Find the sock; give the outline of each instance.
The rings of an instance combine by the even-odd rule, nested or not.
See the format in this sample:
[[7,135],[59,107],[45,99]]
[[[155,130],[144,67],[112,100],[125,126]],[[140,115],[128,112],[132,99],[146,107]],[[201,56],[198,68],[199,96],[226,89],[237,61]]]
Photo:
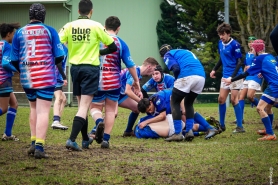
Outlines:
[[254,101],[252,103],[256,106],[257,106],[259,101],[258,100],[257,98],[254,98]]
[[84,118],[77,116],[75,116],[73,122],[71,134],[69,139],[73,142],[75,142],[75,140],[77,137],[83,126],[84,125],[86,124],[86,120]]
[[31,136],[31,145],[35,145],[36,140],[36,136]]
[[98,118],[95,122],[95,126],[93,128],[90,133],[91,133],[91,134],[96,132],[96,128],[97,126],[100,122],[104,122],[104,119],[102,118]]
[[1,116],[3,112],[1,108],[0,111],[0,116]]
[[45,140],[41,139],[38,139],[37,137],[35,144],[35,149],[37,149],[43,152],[44,152],[44,148]]
[[127,126],[125,132],[132,132],[133,127],[135,122],[137,119],[139,115],[138,113],[131,112],[129,117]]
[[274,133],[272,129],[272,127],[269,117],[268,116],[266,117],[261,119],[264,124],[266,131],[267,134],[271,135],[275,134]]
[[110,134],[108,134],[104,133],[103,138],[103,140],[108,142],[110,139]]
[[54,115],[53,117],[53,121],[59,121],[60,123],[60,116]]
[[192,118],[188,118],[190,119],[186,119],[186,132],[189,132],[189,130],[193,129],[194,121],[194,119]]
[[[278,104],[275,104],[274,107],[277,108],[278,108]],[[0,110],[1,110],[1,109],[0,108]]]
[[7,136],[11,136],[12,134],[12,129],[16,115],[17,110],[13,108],[9,107],[8,110],[6,117],[6,126],[5,133]]
[[213,127],[205,120],[203,116],[201,116],[197,111],[194,115],[194,121],[199,124],[199,128],[198,131],[205,131],[209,129],[213,129]]
[[180,134],[182,130],[182,124],[181,120],[173,120],[174,124],[175,134]]
[[205,132],[193,132],[194,136],[198,136],[205,135]]
[[199,124],[198,132],[203,132],[208,130],[203,126]]
[[219,104],[219,113],[220,123],[221,127],[225,127],[225,122],[226,108],[226,103],[222,104]]
[[242,125],[242,112],[239,102],[238,104],[234,106],[234,111],[236,116],[237,126],[238,127],[242,127],[240,128],[244,127]]
[[239,100],[239,104],[242,110],[242,120],[244,116],[244,114],[245,100]]
[[270,120],[271,126],[273,124],[274,116],[274,114],[268,114],[268,116]]
[[81,130],[82,138],[84,141],[89,141],[88,132],[88,118],[86,118],[85,123],[82,128]]

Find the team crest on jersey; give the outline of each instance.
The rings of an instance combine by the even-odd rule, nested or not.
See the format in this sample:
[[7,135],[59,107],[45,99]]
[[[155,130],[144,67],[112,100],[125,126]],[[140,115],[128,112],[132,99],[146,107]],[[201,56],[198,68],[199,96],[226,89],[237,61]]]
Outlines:
[[235,50],[237,53],[240,53],[241,51],[239,48]]
[[156,102],[156,105],[160,105],[161,102],[159,98]]
[[275,64],[277,61],[273,59],[272,61],[271,59],[271,63]]
[[257,65],[253,62],[251,65],[252,66],[253,66]]

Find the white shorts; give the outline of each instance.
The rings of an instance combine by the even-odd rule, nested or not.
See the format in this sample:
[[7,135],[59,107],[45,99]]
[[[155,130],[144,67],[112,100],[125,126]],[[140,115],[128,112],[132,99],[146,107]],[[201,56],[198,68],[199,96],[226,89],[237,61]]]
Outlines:
[[226,85],[225,82],[222,81],[223,77],[222,76],[220,88],[225,89],[233,90],[237,90],[238,88],[238,90],[242,88],[243,83],[243,79],[238,80],[233,82],[229,85]]
[[243,89],[248,88],[248,89],[252,89],[257,91],[261,91],[261,85],[255,81],[253,80],[245,80],[243,83]]
[[[173,121],[172,114],[168,114],[167,116],[166,114],[166,118],[168,122],[169,126],[169,131],[168,136],[170,136],[174,134],[175,132],[174,124]],[[185,126],[185,124],[182,120],[182,130]]]
[[201,76],[195,75],[191,75],[193,76],[189,76],[178,79],[174,82],[174,87],[179,90],[183,92],[188,93],[191,91],[197,94],[200,94],[202,91],[204,87],[205,82],[205,78]]

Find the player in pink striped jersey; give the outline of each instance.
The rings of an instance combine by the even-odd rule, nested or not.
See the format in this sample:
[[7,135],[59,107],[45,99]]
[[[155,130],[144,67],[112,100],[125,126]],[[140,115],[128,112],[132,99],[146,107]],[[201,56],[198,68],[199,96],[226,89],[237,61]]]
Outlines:
[[44,22],[46,11],[45,7],[39,3],[35,3],[30,6],[29,13],[30,23],[20,29],[15,33],[12,44],[11,59],[11,63],[17,68],[20,73],[20,81],[29,101],[30,107],[30,119],[31,141],[31,146],[28,150],[28,154],[33,154],[35,158],[39,159],[49,157],[45,154],[44,149],[45,139],[48,126],[49,114],[55,87],[57,82],[55,72],[55,63],[59,69],[60,73],[64,73],[61,64],[65,54],[57,32],[54,28],[43,24]]
[[[98,94],[94,96],[93,100],[90,107],[90,112],[97,125],[96,138],[95,138],[98,143],[101,143],[101,148],[109,148],[109,144],[110,134],[114,125],[115,117],[110,115],[114,115],[115,109],[117,108],[117,104],[120,94],[120,89],[122,85],[120,77],[121,69],[121,60],[124,63],[131,75],[134,79],[134,81],[140,89],[138,78],[136,72],[135,64],[132,59],[130,55],[129,49],[126,43],[122,39],[117,36],[118,32],[119,32],[121,23],[118,17],[114,16],[111,16],[106,19],[105,24],[106,30],[114,40],[117,47],[117,51],[113,53],[100,57],[100,63],[101,61],[100,70],[100,77],[98,90]],[[105,106],[105,120],[103,119],[102,114],[102,110]],[[101,44],[101,48],[105,48],[105,45]],[[94,132],[94,129],[91,131]]]

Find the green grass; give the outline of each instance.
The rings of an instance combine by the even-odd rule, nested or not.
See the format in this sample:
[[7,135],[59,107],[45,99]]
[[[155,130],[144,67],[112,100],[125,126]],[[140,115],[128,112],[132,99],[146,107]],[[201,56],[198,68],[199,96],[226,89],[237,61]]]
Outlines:
[[[12,141],[6,142],[0,141],[0,184],[122,184],[270,184],[270,168],[273,168],[272,180],[276,185],[278,182],[278,141],[261,142],[257,141],[258,136],[256,130],[263,127],[256,110],[246,106],[245,113],[245,122],[244,126],[247,132],[244,134],[231,134],[235,125],[230,124],[234,119],[233,109],[231,107],[227,109],[227,113],[226,124],[227,130],[223,133],[209,140],[204,140],[204,137],[196,137],[191,143],[183,142],[174,142],[168,143],[160,139],[155,140],[149,139],[123,138],[121,136],[125,128],[129,112],[123,109],[119,109],[119,113],[111,135],[110,146],[109,150],[101,149],[99,145],[94,142],[90,149],[80,152],[71,152],[66,150],[65,143],[70,134],[71,124],[77,108],[67,107],[62,118],[63,123],[70,127],[69,131],[54,130],[48,129],[46,144],[46,152],[50,155],[50,159],[35,160],[34,158],[28,157],[26,151],[30,143],[30,135],[28,118],[29,114],[29,108],[25,107],[19,107],[13,133],[19,137],[20,141],[16,142]],[[218,118],[218,108],[217,104],[196,104],[195,110],[206,116],[212,115]],[[5,122],[5,115],[0,118],[0,130],[4,130]],[[93,120],[89,117],[89,129],[93,128]],[[79,134],[77,142],[81,145],[81,134]],[[274,115],[278,115],[278,109],[273,109]],[[277,117],[274,125],[278,124]],[[51,118],[49,121],[49,128],[51,123]]]

